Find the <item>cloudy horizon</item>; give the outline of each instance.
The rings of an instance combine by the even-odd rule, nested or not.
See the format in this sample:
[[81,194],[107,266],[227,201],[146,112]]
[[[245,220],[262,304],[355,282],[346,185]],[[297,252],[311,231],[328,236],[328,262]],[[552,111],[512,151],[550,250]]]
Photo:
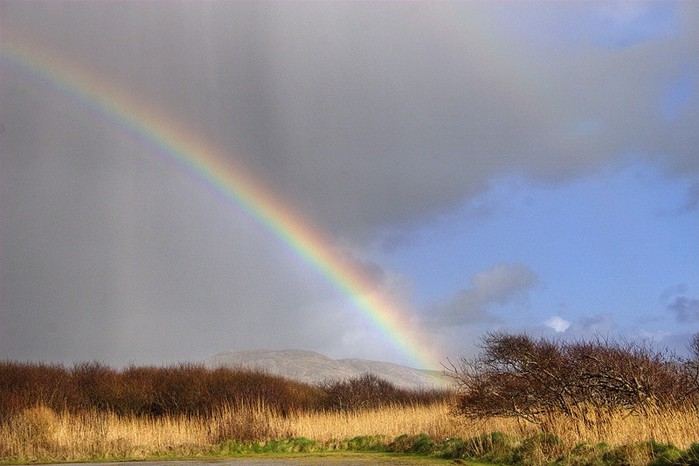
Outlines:
[[[649,340],[680,352],[690,335],[699,331],[699,139],[699,6],[691,2],[227,2],[29,2],[9,0],[0,3],[0,43],[34,50],[81,69],[211,144],[330,240],[351,266],[372,280],[372,288],[401,304],[406,320],[419,327],[442,362],[473,353],[483,332],[502,330],[555,338],[590,338],[600,335]],[[322,273],[236,204],[137,140],[14,67],[4,51],[0,73],[0,359],[72,363],[93,359],[117,366],[198,361],[223,351],[291,348],[317,351],[330,356],[414,363]]]

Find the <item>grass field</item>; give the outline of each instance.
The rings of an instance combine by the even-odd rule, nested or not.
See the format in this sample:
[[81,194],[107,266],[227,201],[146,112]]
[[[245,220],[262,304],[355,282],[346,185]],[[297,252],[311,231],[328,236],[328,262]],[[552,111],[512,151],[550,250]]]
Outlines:
[[699,418],[693,413],[661,413],[647,418],[620,413],[582,425],[572,425],[567,418],[552,419],[549,432],[544,433],[537,426],[510,418],[477,423],[467,422],[451,414],[449,404],[444,402],[429,406],[393,406],[350,412],[301,412],[283,415],[261,404],[228,406],[208,417],[170,416],[152,418],[91,410],[78,413],[58,412],[46,407],[29,408],[0,425],[0,459],[6,462],[55,462],[64,461],[222,457],[264,453],[307,453],[337,451],[395,452],[450,457],[477,458],[520,464],[543,464],[554,461],[564,464],[650,464],[659,454],[668,453],[678,457],[696,441],[699,430]]
[[71,368],[11,363],[0,363],[0,463],[68,462],[239,457],[249,455],[321,455],[352,452],[376,455],[397,454],[412,458],[446,459],[460,462],[479,461],[493,464],[593,466],[614,465],[699,465],[699,413],[690,409],[645,409],[641,412],[582,404],[566,413],[552,411],[536,424],[514,416],[470,418],[457,414],[457,393],[440,391],[408,391],[395,388],[373,376],[316,387],[250,371],[211,370],[190,366],[167,368],[129,368],[120,372],[94,364]]

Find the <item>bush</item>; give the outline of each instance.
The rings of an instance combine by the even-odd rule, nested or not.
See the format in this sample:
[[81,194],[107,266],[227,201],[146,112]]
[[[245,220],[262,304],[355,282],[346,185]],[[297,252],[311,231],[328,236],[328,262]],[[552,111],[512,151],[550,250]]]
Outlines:
[[505,463],[511,460],[513,443],[507,436],[500,432],[494,432],[489,434],[484,434],[464,440],[460,439],[448,439],[443,442],[443,450],[442,457],[450,459],[461,458],[480,459],[495,463]]
[[512,454],[512,461],[515,464],[530,465],[541,465],[553,463],[564,455],[560,440],[552,434],[542,433],[525,439],[520,445],[515,448]]
[[694,443],[684,453],[673,446],[667,445],[663,450],[658,452],[656,459],[649,466],[699,466],[699,443]]
[[428,436],[424,434],[414,436],[402,435],[396,438],[388,445],[387,449],[392,452],[401,453],[411,453],[425,455],[433,453],[435,446],[435,442]]
[[328,410],[347,411],[378,408],[383,406],[398,405],[426,405],[442,401],[451,396],[450,392],[443,390],[412,390],[399,388],[375,375],[368,373],[355,378],[339,381],[327,382],[321,386],[324,393],[324,408]]
[[[119,371],[97,363],[78,364],[70,368],[59,365],[53,365],[0,362],[0,422],[8,420],[14,415],[34,406],[45,406],[57,412],[65,409],[74,413],[89,410],[112,412],[122,416],[132,415],[154,417],[171,416],[210,416],[224,409],[235,410],[243,406],[262,406],[283,416],[302,411],[340,410],[347,411],[393,405],[426,405],[445,400],[451,393],[444,391],[409,390],[398,388],[375,375],[367,374],[356,378],[314,386],[258,371],[226,368],[208,369],[200,365],[186,364],[160,368],[131,366]],[[225,428],[221,433],[224,438],[228,435]],[[246,416],[250,414],[250,410],[243,410]]]
[[352,451],[380,451],[384,450],[384,441],[383,437],[379,436],[358,436],[354,437],[346,442],[346,445],[344,445],[344,449]]
[[584,410],[592,409],[598,412],[621,410],[646,414],[655,410],[664,410],[690,406],[695,409],[699,406],[696,385],[699,364],[695,360],[683,361],[665,352],[660,352],[645,344],[605,340],[568,342],[535,340],[528,336],[499,333],[490,333],[483,338],[481,354],[473,359],[462,358],[458,367],[453,367],[451,373],[459,388],[456,412],[467,417],[477,419],[498,416],[518,417],[539,424],[546,430],[546,423],[553,413],[561,413],[585,421]]
[[567,455],[561,463],[566,466],[605,466],[606,464],[603,458],[608,447],[605,443],[596,444],[580,443],[573,448]]

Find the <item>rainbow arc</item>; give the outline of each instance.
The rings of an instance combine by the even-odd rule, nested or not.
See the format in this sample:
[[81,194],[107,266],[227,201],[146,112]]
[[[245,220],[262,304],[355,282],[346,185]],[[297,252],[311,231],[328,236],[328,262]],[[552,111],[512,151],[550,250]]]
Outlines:
[[332,242],[257,180],[242,166],[234,162],[235,157],[212,145],[183,127],[175,120],[149,106],[144,102],[97,77],[75,64],[57,60],[39,50],[27,48],[5,41],[0,52],[3,66],[24,76],[74,102],[89,115],[97,114],[104,121],[119,128],[122,132],[145,143],[151,150],[163,154],[254,218],[297,255],[310,264],[349,299],[363,315],[392,345],[409,359],[416,368],[434,368],[440,361],[423,333],[411,323],[410,315],[385,296],[375,290],[371,280],[344,258]]

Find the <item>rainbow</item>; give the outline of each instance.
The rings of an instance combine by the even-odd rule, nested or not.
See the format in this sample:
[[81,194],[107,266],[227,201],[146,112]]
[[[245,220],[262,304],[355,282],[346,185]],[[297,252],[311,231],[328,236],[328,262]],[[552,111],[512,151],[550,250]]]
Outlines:
[[78,65],[65,60],[60,61],[41,51],[4,40],[0,52],[3,69],[19,73],[23,77],[57,92],[84,110],[142,142],[151,150],[161,153],[248,214],[276,236],[292,251],[315,268],[349,299],[375,329],[379,331],[394,348],[407,357],[416,368],[434,368],[440,361],[427,339],[411,321],[410,315],[385,296],[377,292],[368,277],[346,260],[330,240],[302,218],[300,214],[285,204],[243,167],[233,161],[230,153],[226,153],[184,128],[174,120],[102,79],[92,75]]

